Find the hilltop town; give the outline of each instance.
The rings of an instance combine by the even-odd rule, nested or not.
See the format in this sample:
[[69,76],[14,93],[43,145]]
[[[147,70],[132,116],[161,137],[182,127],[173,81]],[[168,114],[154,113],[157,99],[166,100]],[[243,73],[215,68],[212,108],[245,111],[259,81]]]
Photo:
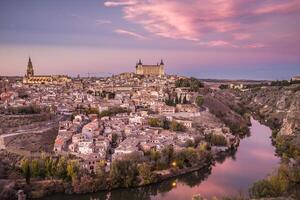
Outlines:
[[[2,177],[10,183],[14,180],[11,189],[24,188],[25,183],[21,177],[25,176],[27,184],[32,178],[38,185],[48,180],[66,180],[72,189],[67,189],[63,186],[65,192],[70,190],[76,193],[82,193],[111,188],[144,185],[206,166],[210,166],[216,158],[236,149],[241,138],[248,134],[248,127],[250,117],[239,95],[223,90],[228,88],[242,94],[249,94],[252,87],[263,87],[268,83],[264,81],[258,82],[246,82],[214,83],[201,81],[195,78],[164,74],[165,65],[162,59],[158,65],[144,65],[140,59],[137,63],[135,73],[123,73],[109,77],[97,78],[73,78],[63,75],[49,76],[35,75],[31,59],[29,59],[25,76],[22,80],[2,78],[1,83],[0,106],[1,118],[0,145],[2,161],[0,167]],[[102,180],[102,185],[96,188],[82,189],[86,177]],[[38,194],[31,188],[25,192],[31,197],[39,197],[49,194],[44,191]],[[126,170],[121,173],[127,173],[129,169],[134,171],[129,180],[116,170]],[[27,170],[34,165],[37,171],[26,174]],[[54,171],[47,169],[47,163],[51,162]],[[48,185],[39,190],[50,190]],[[88,183],[94,185],[95,180]],[[14,170],[20,168],[19,172]]]

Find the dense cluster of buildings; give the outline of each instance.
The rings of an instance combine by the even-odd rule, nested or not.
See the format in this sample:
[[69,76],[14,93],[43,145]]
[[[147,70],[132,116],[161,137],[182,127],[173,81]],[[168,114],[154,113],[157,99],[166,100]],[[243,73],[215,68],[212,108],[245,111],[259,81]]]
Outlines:
[[[188,88],[176,88],[175,81],[183,77],[165,74],[163,61],[156,65],[143,65],[140,60],[136,66],[136,73],[124,73],[115,76],[95,79],[88,78],[71,80],[68,76],[35,76],[30,58],[29,60],[26,75],[22,82],[14,82],[10,88],[0,94],[0,102],[3,107],[19,107],[31,105],[47,107],[49,111],[57,115],[61,115],[65,118],[59,122],[59,130],[54,143],[53,153],[63,155],[72,154],[79,159],[82,166],[91,172],[95,171],[97,163],[101,160],[105,160],[108,171],[111,162],[116,159],[120,159],[130,154],[142,156],[152,149],[160,150],[171,144],[175,151],[186,148],[189,143],[199,139],[204,140],[205,134],[214,133],[223,135],[229,140],[233,139],[229,130],[217,120],[206,120],[211,122],[202,122],[205,118],[215,119],[206,109],[201,109],[196,105],[195,100],[199,93],[192,91]],[[174,130],[160,126],[153,126],[148,122],[152,119],[156,119],[160,122],[164,121],[180,124],[185,130]],[[176,104],[167,106],[166,101],[172,98],[176,99]]]

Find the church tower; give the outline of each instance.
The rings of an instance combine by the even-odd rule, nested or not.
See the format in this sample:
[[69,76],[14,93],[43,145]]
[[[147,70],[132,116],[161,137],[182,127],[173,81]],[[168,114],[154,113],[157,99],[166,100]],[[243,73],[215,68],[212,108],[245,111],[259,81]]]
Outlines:
[[159,75],[161,76],[165,75],[164,68],[164,63],[162,59],[161,60],[159,67],[160,67],[159,70]]
[[143,65],[141,59],[139,59],[138,63],[136,65],[136,74],[138,74],[142,75],[143,73]]
[[34,76],[34,72],[33,67],[30,56],[29,58],[27,67],[27,71],[26,76],[28,77],[30,77]]

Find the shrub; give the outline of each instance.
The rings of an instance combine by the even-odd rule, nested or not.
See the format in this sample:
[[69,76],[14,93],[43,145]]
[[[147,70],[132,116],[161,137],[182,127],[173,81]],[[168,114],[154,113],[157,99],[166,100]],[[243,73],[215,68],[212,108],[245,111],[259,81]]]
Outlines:
[[268,180],[261,180],[256,182],[255,182],[251,188],[250,189],[249,193],[251,198],[261,198],[270,197],[274,197],[276,196],[276,192],[271,184]]
[[21,162],[21,167],[20,165],[22,173],[26,180],[26,183],[29,184],[30,182],[31,174],[30,163],[28,159],[23,159]]
[[182,124],[177,122],[173,120],[170,125],[170,129],[173,131],[184,131],[185,129],[184,125],[182,125]]
[[120,107],[114,107],[107,110],[103,111],[99,114],[99,117],[110,116],[111,116],[121,113],[128,113],[129,111],[128,109]]
[[191,78],[182,79],[176,80],[175,85],[177,87],[189,87],[191,91],[196,92],[198,92],[200,88],[203,88],[204,86],[204,84],[202,82],[195,78],[191,77]]
[[161,121],[157,118],[151,118],[148,120],[148,124],[152,127],[161,127],[162,126]]
[[204,100],[203,96],[197,96],[196,99],[196,101],[195,101],[198,106],[201,107],[203,105],[204,101]]
[[226,146],[227,144],[227,142],[225,136],[221,135],[213,134],[208,134],[207,136],[206,134],[206,139],[211,145],[218,146]]
[[85,110],[87,115],[90,114],[97,114],[99,117],[99,113],[100,114],[98,109],[96,108],[88,108]]
[[72,184],[74,192],[78,194],[94,192],[97,190],[95,182],[91,176],[87,174],[84,174],[83,176],[79,178],[75,178],[72,180]]
[[221,84],[219,87],[221,90],[226,89],[230,88],[229,87],[229,86],[225,84]]
[[139,175],[142,179],[143,184],[148,184],[152,183],[156,181],[156,175],[151,171],[151,167],[146,163],[141,164],[138,168],[139,174]]
[[34,105],[31,105],[27,106],[14,107],[10,107],[8,108],[8,112],[11,114],[21,115],[30,114],[37,114],[42,112],[40,111],[42,111],[40,107]]
[[131,159],[127,159],[125,158],[121,160],[116,160],[112,162],[111,168],[109,176],[111,181],[112,187],[129,187],[134,186],[138,184],[138,170],[137,165],[135,161]]

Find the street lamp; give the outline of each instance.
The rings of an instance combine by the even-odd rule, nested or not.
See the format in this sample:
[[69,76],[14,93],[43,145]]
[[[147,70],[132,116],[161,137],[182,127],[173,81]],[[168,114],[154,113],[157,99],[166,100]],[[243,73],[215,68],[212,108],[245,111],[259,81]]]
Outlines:
[[172,163],[173,168],[174,167],[178,166],[177,165],[177,164],[174,160]]

